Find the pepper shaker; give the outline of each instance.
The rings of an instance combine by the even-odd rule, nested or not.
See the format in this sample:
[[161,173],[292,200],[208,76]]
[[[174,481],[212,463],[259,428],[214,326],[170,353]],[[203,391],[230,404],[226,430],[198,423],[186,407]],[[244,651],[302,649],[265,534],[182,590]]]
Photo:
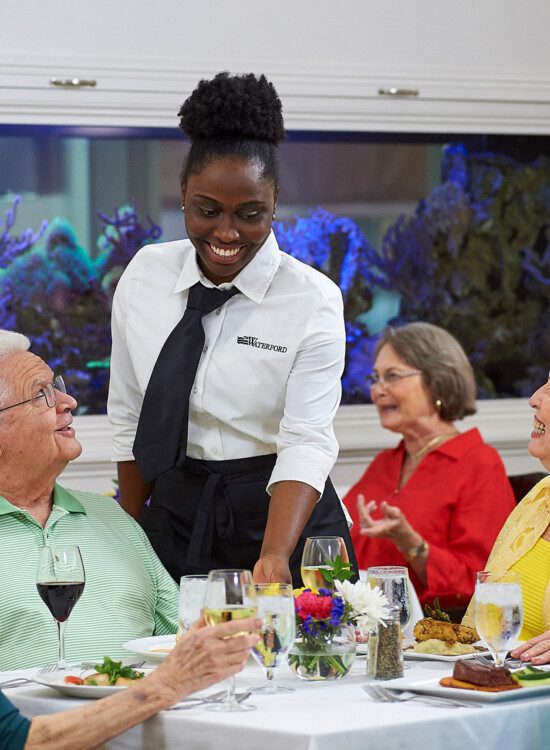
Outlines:
[[394,679],[403,676],[403,656],[399,606],[391,606],[389,610],[389,614],[384,623],[380,623],[373,632],[369,634],[368,649],[367,677],[381,680]]

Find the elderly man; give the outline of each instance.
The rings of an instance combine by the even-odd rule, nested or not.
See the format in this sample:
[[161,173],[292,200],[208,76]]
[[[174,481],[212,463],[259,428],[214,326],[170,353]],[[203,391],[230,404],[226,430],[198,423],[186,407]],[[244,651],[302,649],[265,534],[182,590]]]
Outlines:
[[26,337],[15,332],[0,331],[0,538],[1,542],[0,571],[2,602],[0,609],[0,670],[37,666],[54,660],[57,653],[57,631],[53,618],[37,593],[35,576],[39,550],[45,545],[74,544],[80,547],[86,573],[85,589],[69,620],[66,636],[67,658],[77,660],[122,655],[122,643],[129,639],[176,632],[178,589],[158,559],[141,528],[111,498],[80,491],[69,491],[55,482],[67,464],[81,454],[81,448],[71,424],[76,402],[65,390],[62,379],[56,377],[44,361],[28,351],[30,343]]

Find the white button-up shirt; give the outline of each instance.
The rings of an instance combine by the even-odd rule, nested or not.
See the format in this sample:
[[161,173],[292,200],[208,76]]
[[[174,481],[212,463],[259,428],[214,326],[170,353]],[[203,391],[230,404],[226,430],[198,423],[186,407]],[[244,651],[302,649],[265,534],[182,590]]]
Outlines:
[[[267,488],[281,480],[303,481],[321,492],[339,451],[332,424],[341,396],[340,378],[344,367],[345,339],[342,296],[338,287],[324,275],[280,251],[272,232],[263,246],[231,283],[241,291],[216,311],[203,317],[205,344],[190,398],[187,456],[211,460],[233,459],[277,453],[277,460]],[[193,245],[187,240],[146,246],[137,253],[121,277],[113,300],[112,321],[113,342],[108,411],[114,434],[114,461],[133,461],[132,447],[145,391],[161,347],[185,311],[189,288],[197,282],[212,286],[199,269]]]

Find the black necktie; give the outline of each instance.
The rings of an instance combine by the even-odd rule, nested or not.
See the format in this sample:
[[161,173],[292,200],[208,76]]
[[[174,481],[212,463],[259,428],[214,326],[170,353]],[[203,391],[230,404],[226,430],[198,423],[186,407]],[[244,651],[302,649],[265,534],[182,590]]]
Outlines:
[[156,362],[145,393],[133,448],[135,458],[145,481],[151,481],[175,465],[180,448],[185,452],[187,444],[189,398],[203,348],[205,339],[202,317],[222,306],[226,301],[239,292],[236,287],[226,290],[208,288],[198,282],[190,288],[185,313],[165,342]]

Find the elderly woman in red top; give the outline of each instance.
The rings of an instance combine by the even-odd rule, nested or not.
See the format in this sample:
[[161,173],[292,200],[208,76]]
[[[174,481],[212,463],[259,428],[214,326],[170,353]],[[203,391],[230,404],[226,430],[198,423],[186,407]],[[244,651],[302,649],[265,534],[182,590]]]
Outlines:
[[397,447],[383,451],[377,455],[362,477],[343,500],[354,521],[352,537],[360,568],[376,565],[406,565],[422,603],[431,603],[436,596],[445,608],[458,608],[466,606],[473,592],[476,572],[482,569],[503,522],[514,507],[514,497],[501,460],[495,449],[484,443],[476,428],[460,434],[453,422],[475,412],[475,384],[472,369],[460,344],[445,330],[427,323],[414,323],[384,332],[376,348],[374,370],[370,377],[372,398],[384,427],[403,436]]

